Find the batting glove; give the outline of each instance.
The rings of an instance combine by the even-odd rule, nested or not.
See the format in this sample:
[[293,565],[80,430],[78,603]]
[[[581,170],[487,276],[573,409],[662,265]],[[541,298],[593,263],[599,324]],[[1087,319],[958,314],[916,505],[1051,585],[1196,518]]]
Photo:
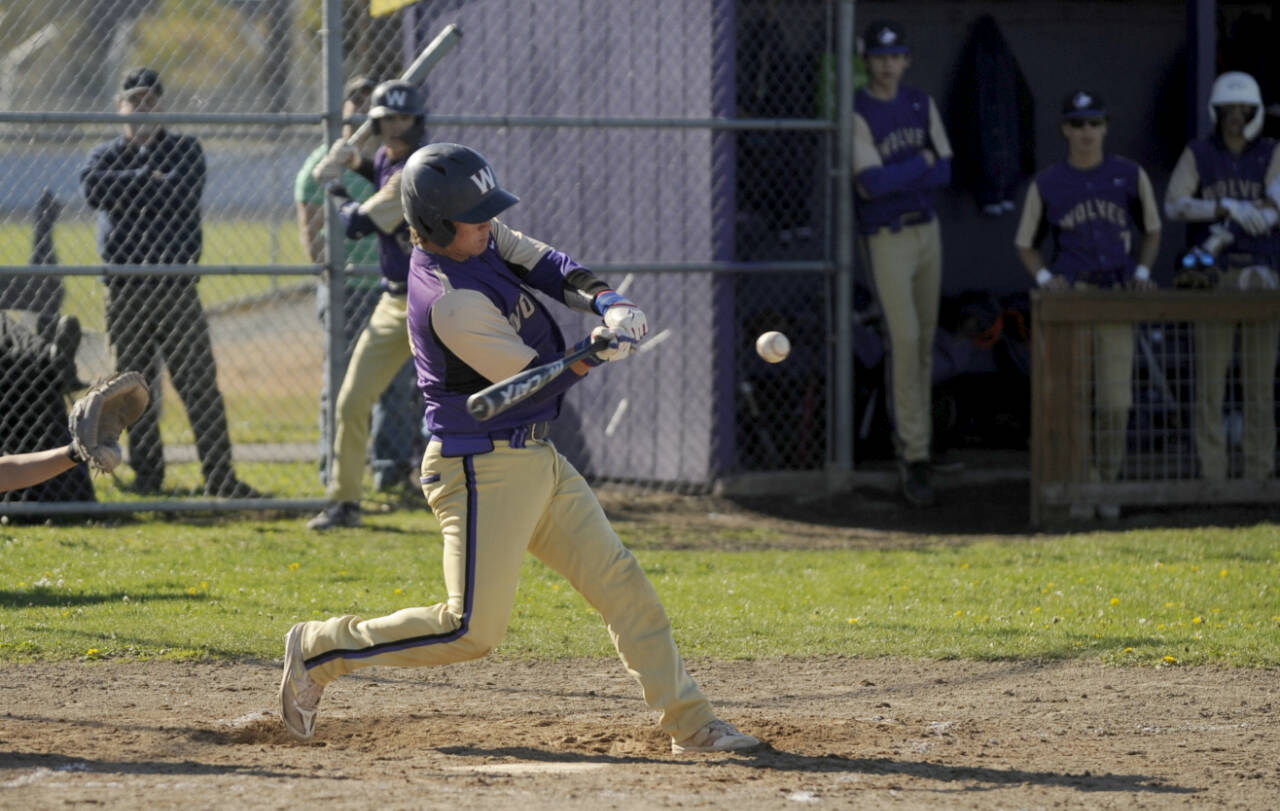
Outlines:
[[1226,211],[1231,219],[1236,222],[1249,234],[1255,236],[1261,236],[1269,230],[1267,219],[1259,209],[1250,202],[1227,198],[1218,201]]
[[647,320],[643,312],[632,302],[614,291],[610,290],[598,294],[594,302],[594,308],[602,315],[605,326],[614,330],[621,336],[631,341],[623,346],[627,355],[634,350],[634,344],[644,338],[647,333]]
[[587,356],[582,360],[590,367],[595,367],[607,362],[619,361],[629,357],[634,347],[635,341],[613,329],[605,326],[596,326],[587,337],[583,339],[575,346],[575,350],[585,348],[602,336],[610,340],[607,347]]

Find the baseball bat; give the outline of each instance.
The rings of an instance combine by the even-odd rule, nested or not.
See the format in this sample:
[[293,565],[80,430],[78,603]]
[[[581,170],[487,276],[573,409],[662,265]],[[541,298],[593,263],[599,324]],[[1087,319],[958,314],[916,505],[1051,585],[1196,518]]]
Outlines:
[[542,390],[566,371],[574,363],[593,353],[609,347],[610,338],[600,337],[585,347],[578,349],[555,361],[520,372],[469,396],[467,400],[467,410],[478,421],[485,421],[497,416]]
[[[432,69],[458,42],[462,36],[461,30],[457,24],[449,24],[425,47],[399,78],[403,81],[413,84],[420,84]],[[372,132],[372,122],[366,119],[346,142],[351,146],[359,146]]]

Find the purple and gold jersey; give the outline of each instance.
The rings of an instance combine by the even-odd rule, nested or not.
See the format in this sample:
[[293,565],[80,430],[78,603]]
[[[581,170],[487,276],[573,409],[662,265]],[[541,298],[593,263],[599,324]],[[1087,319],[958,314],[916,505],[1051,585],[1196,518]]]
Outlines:
[[1048,258],[1048,267],[1071,282],[1082,281],[1104,287],[1112,287],[1129,279],[1135,266],[1133,254],[1133,231],[1150,232],[1161,230],[1153,189],[1147,175],[1137,163],[1122,157],[1107,155],[1099,165],[1087,170],[1076,169],[1064,161],[1047,168],[1037,175],[1028,189],[1015,241],[1017,247],[1035,248],[1046,234],[1052,237],[1052,248]]
[[427,425],[434,435],[483,433],[553,419],[558,415],[564,390],[579,377],[572,373],[561,376],[565,385],[555,386],[483,424],[473,419],[466,408],[467,396],[527,368],[563,357],[566,343],[559,328],[534,289],[581,312],[592,312],[594,297],[608,287],[569,256],[494,221],[488,247],[482,255],[460,262],[414,247],[408,275],[408,324],[419,385],[425,401]]
[[[896,98],[887,101],[876,98],[863,88],[855,94],[854,109],[853,171],[855,176],[860,232],[871,233],[886,225],[893,227],[905,215],[919,215],[923,220],[933,217],[936,189],[950,182],[951,147],[935,104],[927,93],[906,85],[900,85]],[[930,148],[937,156],[931,167],[922,153]]]
[[[1268,137],[1261,137],[1254,140],[1238,155],[1227,149],[1219,134],[1189,142],[1174,170],[1166,197],[1175,200],[1183,196],[1216,202],[1227,198],[1256,203],[1260,203],[1267,199],[1267,187],[1280,173],[1280,142]],[[1234,238],[1227,255],[1240,255],[1242,264],[1260,261],[1270,265],[1280,257],[1280,229],[1273,228],[1261,236],[1250,235],[1234,222],[1229,222],[1228,226]],[[1207,226],[1202,225],[1191,229],[1190,236],[1193,241],[1200,241],[1207,233]]]

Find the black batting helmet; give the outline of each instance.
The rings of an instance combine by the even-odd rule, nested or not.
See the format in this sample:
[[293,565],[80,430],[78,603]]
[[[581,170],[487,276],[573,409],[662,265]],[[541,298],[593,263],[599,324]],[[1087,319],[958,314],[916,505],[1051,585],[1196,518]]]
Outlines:
[[404,136],[406,141],[416,145],[421,139],[425,130],[424,107],[421,95],[416,87],[410,83],[400,80],[383,81],[375,87],[371,99],[371,107],[368,114],[374,134],[380,134],[380,119],[389,115],[402,114],[415,116],[414,127]]
[[440,247],[447,247],[452,241],[456,232],[453,222],[480,223],[487,221],[518,202],[519,198],[500,187],[494,171],[484,156],[469,147],[452,143],[434,143],[420,148],[411,155],[404,168],[401,180],[401,200],[406,219],[421,237]]

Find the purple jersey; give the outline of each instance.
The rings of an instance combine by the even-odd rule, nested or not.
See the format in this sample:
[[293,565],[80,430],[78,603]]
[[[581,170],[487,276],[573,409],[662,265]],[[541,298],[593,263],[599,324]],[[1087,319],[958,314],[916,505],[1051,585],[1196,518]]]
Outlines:
[[1074,168],[1064,161],[1042,171],[1033,179],[1043,205],[1041,220],[1033,245],[1045,229],[1053,238],[1049,266],[1054,273],[1064,275],[1069,282],[1083,281],[1109,288],[1127,279],[1136,265],[1132,255],[1133,231],[1143,229],[1143,203],[1139,193],[1140,166],[1133,161],[1108,154],[1098,166],[1087,170]]
[[[411,246],[407,222],[402,221],[390,235],[378,232],[379,248],[379,262],[381,273],[386,283],[403,284],[407,278]],[[374,183],[376,188],[382,189],[394,174],[402,170],[411,153],[407,153],[400,159],[393,161],[389,158],[385,145],[377,151],[374,160]]]
[[[463,347],[446,345],[434,321],[436,307],[446,298],[455,315],[460,308],[470,308],[473,333],[457,339],[477,346],[505,344],[499,350],[510,355],[510,346],[533,357],[525,368],[554,361],[564,355],[566,343],[560,329],[543,303],[534,294],[534,289],[577,310],[590,311],[595,294],[608,288],[569,256],[539,243],[538,257],[526,253],[524,264],[504,258],[492,234],[487,249],[479,256],[460,262],[414,247],[408,275],[408,325],[420,389],[424,397],[427,426],[437,436],[485,433],[553,419],[558,415],[564,391],[579,377],[571,371],[541,394],[484,423],[477,422],[466,409],[466,397],[494,383],[458,356]],[[515,233],[496,224],[504,235]]]
[[[1266,199],[1266,173],[1278,142],[1269,137],[1260,137],[1249,143],[1242,153],[1237,155],[1228,150],[1218,135],[1209,137],[1193,141],[1188,145],[1195,159],[1199,182],[1196,195],[1201,198],[1215,201],[1230,198],[1258,203]],[[1253,264],[1256,260],[1271,265],[1280,255],[1280,231],[1274,228],[1262,236],[1251,236],[1233,221],[1229,226],[1235,240],[1225,253],[1229,262],[1236,256],[1240,264]],[[1202,225],[1198,231],[1208,232]]]
[[[854,112],[866,122],[880,165],[867,169],[855,165],[857,180],[863,192],[857,199],[860,231],[867,233],[897,222],[905,215],[913,214],[930,219],[935,209],[936,188],[950,181],[950,147],[941,131],[941,124],[933,119],[931,98],[921,90],[901,84],[894,99],[887,101],[876,98],[864,89],[857,90],[854,101]],[[938,156],[932,168],[923,155],[924,149],[930,149]],[[855,153],[855,164],[860,163]]]

